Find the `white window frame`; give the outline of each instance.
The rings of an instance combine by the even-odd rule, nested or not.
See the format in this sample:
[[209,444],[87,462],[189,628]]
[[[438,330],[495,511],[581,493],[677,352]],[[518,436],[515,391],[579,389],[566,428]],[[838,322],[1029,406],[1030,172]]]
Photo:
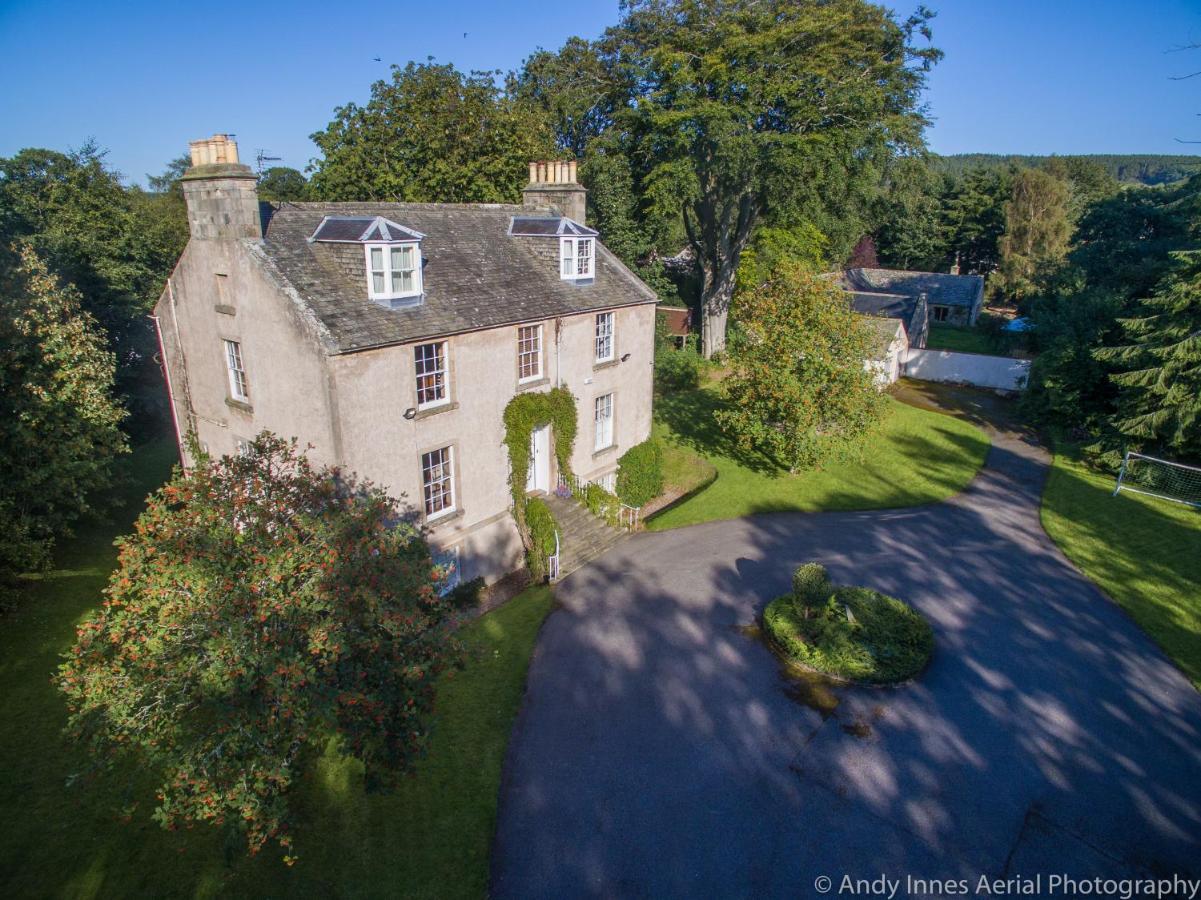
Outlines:
[[[421,295],[423,289],[421,256],[419,242],[366,243],[364,247],[366,274],[369,298],[373,300],[396,299]],[[403,254],[406,250],[412,253],[411,268],[393,269],[391,264],[393,251],[399,251]],[[405,290],[395,283],[394,275],[399,272],[412,272],[412,283],[409,290]],[[372,256],[373,249],[380,251],[383,264],[382,270],[374,267]],[[375,277],[376,273],[381,274],[383,281],[383,290],[376,290]]]
[[235,401],[249,403],[248,381],[246,376],[240,342],[227,339],[223,339],[228,381],[231,398]]
[[[517,361],[518,383],[524,384],[539,380],[543,377],[544,366],[543,361],[543,324],[518,326],[517,337]],[[535,373],[522,376],[523,360],[532,353],[537,362]],[[534,328],[536,337],[536,349],[532,351],[523,349],[524,333]]]
[[[450,514],[456,511],[456,496],[454,478],[455,454],[453,445],[447,445],[421,454],[420,460],[423,500],[423,508],[427,521],[432,521]],[[443,505],[438,509],[431,511],[431,501],[435,495],[430,491],[436,484],[440,493],[436,494],[443,501]],[[439,477],[430,479],[429,475],[434,471],[436,467],[441,467]],[[435,454],[445,454],[436,461],[428,462]]]
[[610,311],[597,314],[595,321],[594,359],[595,363],[611,362],[615,357],[615,313]]
[[[417,391],[417,409],[423,410],[442,406],[450,402],[450,375],[448,361],[448,341],[436,341],[414,346],[414,367]],[[422,401],[422,378],[432,376],[436,379],[441,376],[439,395],[437,399]],[[421,351],[429,347],[435,347],[435,368],[423,372],[423,365],[429,361],[422,359]]]
[[[562,280],[580,280],[593,278],[595,274],[595,254],[596,242],[594,237],[562,237],[560,247],[560,274]],[[583,255],[579,252],[584,249]]]
[[[598,452],[614,446],[614,394],[610,392],[596,397],[594,401],[594,451]],[[602,409],[607,414],[602,416]]]

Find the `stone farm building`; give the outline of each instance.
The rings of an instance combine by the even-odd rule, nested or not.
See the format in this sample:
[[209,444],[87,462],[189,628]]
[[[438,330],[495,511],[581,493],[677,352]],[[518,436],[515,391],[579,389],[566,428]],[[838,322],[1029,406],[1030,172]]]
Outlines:
[[[181,439],[191,430],[211,455],[233,454],[263,429],[310,444],[313,461],[339,465],[379,484],[413,506],[442,562],[454,562],[457,577],[495,579],[523,564],[522,545],[513,519],[502,413],[515,394],[566,385],[577,401],[578,429],[571,464],[578,477],[611,487],[619,455],[651,434],[655,294],[611,254],[584,221],[585,190],[575,182],[575,163],[532,163],[523,204],[297,203],[259,204],[253,171],[239,162],[235,143],[222,135],[191,144],[192,165],[183,178],[191,237],[155,309],[170,399]],[[528,491],[550,491],[558,479],[548,425],[534,430]]]

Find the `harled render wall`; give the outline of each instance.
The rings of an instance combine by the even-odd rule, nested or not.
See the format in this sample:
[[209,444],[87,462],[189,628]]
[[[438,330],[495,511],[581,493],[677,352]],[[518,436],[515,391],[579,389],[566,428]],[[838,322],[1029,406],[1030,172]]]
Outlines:
[[[265,430],[313,444],[310,457],[321,463],[333,463],[338,457],[329,400],[330,383],[324,355],[313,336],[304,308],[288,300],[260,263],[261,251],[253,241],[192,239],[186,247],[155,310],[161,332],[177,420],[184,435],[191,429],[214,456],[235,453],[238,439],[248,440]],[[250,401],[246,405],[231,399],[223,339],[240,342]]]
[[[421,453],[447,445],[454,447],[456,512],[430,522],[430,543],[440,550],[460,546],[463,579],[479,575],[490,581],[522,565],[522,549],[510,511],[509,470],[502,417],[505,406],[518,391],[547,391],[559,376],[576,397],[579,420],[572,465],[578,475],[589,480],[613,470],[621,453],[650,435],[653,362],[654,305],[645,305],[615,310],[616,363],[598,366],[593,365],[594,313],[561,318],[557,359],[555,319],[543,321],[544,379],[528,385],[517,385],[517,325],[448,337],[451,404],[406,420],[404,411],[417,406],[413,344],[337,356],[330,359],[345,465],[388,488],[418,509],[422,508]],[[593,402],[597,395],[614,392],[614,447],[594,454]]]

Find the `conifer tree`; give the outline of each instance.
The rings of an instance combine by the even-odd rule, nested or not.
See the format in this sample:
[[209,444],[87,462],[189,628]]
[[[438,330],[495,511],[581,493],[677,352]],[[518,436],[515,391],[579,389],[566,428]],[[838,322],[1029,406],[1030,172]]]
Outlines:
[[1110,376],[1119,387],[1118,408],[1110,422],[1118,432],[1136,446],[1152,448],[1179,458],[1201,460],[1201,250],[1175,254],[1182,268],[1163,282],[1158,290],[1139,304],[1140,315],[1119,321],[1127,344],[1098,350],[1095,356],[1104,361],[1116,363],[1124,370]]

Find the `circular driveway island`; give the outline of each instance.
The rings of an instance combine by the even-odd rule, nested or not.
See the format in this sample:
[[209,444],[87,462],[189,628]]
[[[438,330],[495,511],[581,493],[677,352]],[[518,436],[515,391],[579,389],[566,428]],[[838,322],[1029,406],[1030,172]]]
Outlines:
[[[818,514],[774,514],[635,536],[556,587],[563,606],[546,621],[529,670],[528,692],[508,749],[492,863],[493,897],[815,896],[826,878],[876,879],[922,879],[966,879],[973,893],[980,876],[1015,879],[1054,874],[1085,878],[1184,874],[1201,869],[1201,695],[1132,622],[1068,563],[1042,530],[1037,513],[1048,461],[1045,451],[1021,433],[996,429],[986,466],[967,491],[945,503],[905,510]],[[907,601],[928,618],[935,632],[934,661],[916,683],[889,690],[793,683],[749,628],[769,601],[788,590],[794,567],[811,559],[826,565],[833,581],[867,586]]]

